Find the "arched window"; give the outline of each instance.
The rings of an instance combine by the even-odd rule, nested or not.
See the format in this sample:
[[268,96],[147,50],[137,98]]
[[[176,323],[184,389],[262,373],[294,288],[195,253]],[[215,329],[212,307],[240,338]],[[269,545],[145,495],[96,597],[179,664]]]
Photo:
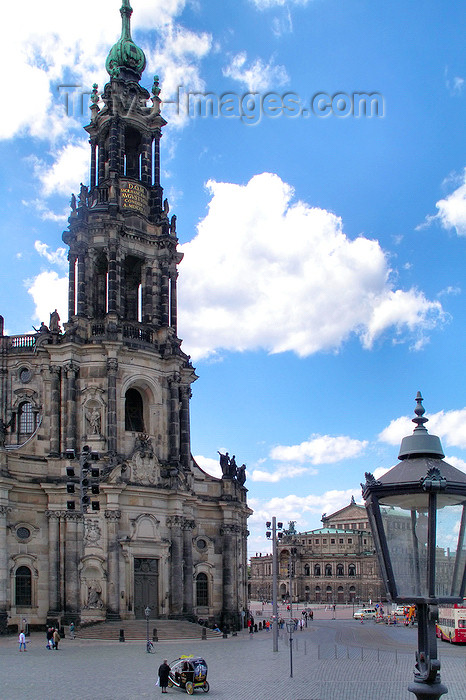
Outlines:
[[310,568],[309,564],[305,564],[304,567],[304,574],[305,576],[309,576],[310,574]]
[[26,566],[19,566],[16,572],[15,579],[15,598],[16,606],[32,606],[32,578],[30,569]]
[[337,567],[336,572],[337,576],[341,577],[344,576],[344,568],[342,564],[338,564]]
[[18,429],[20,434],[25,435],[32,434],[35,429],[35,416],[31,402],[25,401],[20,404],[18,408]]
[[135,389],[130,389],[126,392],[125,399],[125,430],[135,432],[144,432],[143,405],[143,400],[141,394]]
[[356,568],[354,564],[350,564],[348,568],[348,576],[353,577],[356,575]]
[[327,564],[325,567],[325,576],[332,576],[332,568],[330,564]]
[[201,606],[205,607],[209,605],[208,598],[208,579],[206,573],[199,573],[196,578],[196,602],[197,606]]
[[319,564],[316,564],[314,567],[314,576],[321,576],[321,568]]

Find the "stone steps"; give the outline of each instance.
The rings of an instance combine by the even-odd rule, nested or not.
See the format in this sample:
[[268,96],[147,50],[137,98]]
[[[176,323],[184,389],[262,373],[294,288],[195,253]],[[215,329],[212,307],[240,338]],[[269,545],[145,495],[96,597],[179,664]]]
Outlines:
[[[124,630],[125,641],[146,640],[147,630],[146,620],[120,620],[118,621],[104,622],[77,628],[75,636],[79,639],[119,641],[120,635],[120,630]],[[198,624],[183,620],[154,619],[149,621],[149,637],[152,641],[153,629],[157,628],[157,636],[159,641],[167,641],[189,639],[202,639],[202,627]],[[206,628],[206,639],[222,638],[222,633]]]

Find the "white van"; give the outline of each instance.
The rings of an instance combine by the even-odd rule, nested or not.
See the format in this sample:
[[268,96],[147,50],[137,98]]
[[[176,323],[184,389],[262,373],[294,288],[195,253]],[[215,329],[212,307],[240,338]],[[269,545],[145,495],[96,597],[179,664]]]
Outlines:
[[375,618],[377,615],[377,610],[374,608],[361,608],[354,613],[353,616],[354,619],[359,619],[363,618],[366,619]]

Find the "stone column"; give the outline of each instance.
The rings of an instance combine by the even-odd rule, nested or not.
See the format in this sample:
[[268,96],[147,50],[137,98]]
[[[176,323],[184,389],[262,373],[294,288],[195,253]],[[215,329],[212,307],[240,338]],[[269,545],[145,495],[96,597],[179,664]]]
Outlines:
[[11,509],[8,505],[0,505],[0,634],[6,634],[7,626],[8,610],[10,606],[8,591],[9,574],[8,569],[7,529],[7,516]]
[[170,393],[169,416],[170,425],[169,426],[169,458],[171,462],[178,462],[180,458],[180,412],[179,389],[179,375],[175,374],[172,378],[168,380]]
[[120,555],[119,530],[119,524],[118,522],[121,517],[121,511],[117,510],[106,510],[105,515],[107,526],[108,559],[107,564],[108,568],[107,587],[108,594],[107,599],[107,619],[120,619],[120,582],[119,577]]
[[76,382],[79,366],[72,361],[65,364],[64,368],[66,372],[66,411],[67,415],[66,426],[66,449],[77,449],[76,440],[77,442],[77,401]]
[[192,531],[196,525],[194,520],[184,519],[183,524],[183,591],[184,595],[183,600],[183,613],[190,615],[193,615],[193,607],[194,603],[193,598],[193,554]]
[[70,320],[76,313],[76,281],[75,277],[76,263],[76,255],[70,252],[68,256],[69,266],[69,272],[68,295],[68,314]]
[[117,248],[113,245],[108,248],[108,313],[117,313],[117,292],[118,294],[117,285]]
[[170,279],[171,283],[170,290],[170,325],[176,333],[177,329],[177,273],[175,272]]
[[103,137],[100,137],[98,144],[99,148],[98,153],[98,184],[100,185],[105,178],[105,141]]
[[152,267],[147,266],[143,275],[144,283],[142,297],[142,319],[143,323],[151,323],[153,316],[153,282]]
[[180,388],[181,398],[180,423],[180,457],[183,468],[189,469],[191,451],[190,450],[190,423],[189,404],[191,396],[191,390],[190,386],[184,386]]
[[95,187],[96,183],[96,143],[95,139],[91,139],[91,154],[90,177],[90,188],[91,190]]
[[57,365],[53,365],[49,367],[51,375],[51,402],[50,425],[50,456],[58,457],[60,453],[60,374],[61,368]]
[[65,574],[64,578],[65,586],[65,591],[64,610],[67,617],[74,618],[78,616],[80,608],[80,584],[79,571],[78,567],[81,556],[82,544],[82,514],[69,511],[66,514],[65,553]]
[[162,268],[161,285],[161,325],[165,327],[169,326],[169,279],[168,272],[165,267],[163,270]]
[[170,567],[169,617],[181,617],[183,610],[183,602],[184,598],[183,591],[183,541],[182,532],[183,518],[180,516],[172,516],[167,519],[167,525],[171,528]]
[[48,546],[49,568],[49,580],[48,584],[49,600],[49,609],[47,617],[52,618],[57,618],[61,610],[60,591],[60,543],[59,528],[60,518],[64,517],[65,513],[60,511],[46,511],[46,515],[48,519]]
[[77,316],[84,316],[87,310],[86,289],[86,275],[85,254],[81,252],[78,256],[78,274],[77,297]]
[[111,171],[118,172],[121,176],[120,151],[120,125],[118,116],[114,116],[111,122],[109,133],[109,166]]
[[117,406],[116,385],[118,365],[118,360],[115,358],[107,358],[107,384],[108,398],[107,421],[107,439],[108,451],[114,454],[117,450]]
[[150,133],[144,133],[142,137],[142,145],[141,180],[146,186],[151,186],[152,182],[152,139]]

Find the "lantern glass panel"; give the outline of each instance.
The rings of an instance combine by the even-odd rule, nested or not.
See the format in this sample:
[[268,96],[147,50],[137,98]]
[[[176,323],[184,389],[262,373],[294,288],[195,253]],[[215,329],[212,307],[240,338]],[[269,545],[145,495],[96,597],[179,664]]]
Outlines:
[[428,512],[429,498],[427,492],[416,494],[403,494],[380,499],[380,510],[387,546],[397,590],[397,597],[407,599],[426,598],[433,594],[439,598],[462,598],[464,594],[466,555],[465,527],[466,523],[465,507],[458,503],[459,498],[448,495],[437,495],[437,502],[435,544],[435,578],[432,593],[429,584]]

